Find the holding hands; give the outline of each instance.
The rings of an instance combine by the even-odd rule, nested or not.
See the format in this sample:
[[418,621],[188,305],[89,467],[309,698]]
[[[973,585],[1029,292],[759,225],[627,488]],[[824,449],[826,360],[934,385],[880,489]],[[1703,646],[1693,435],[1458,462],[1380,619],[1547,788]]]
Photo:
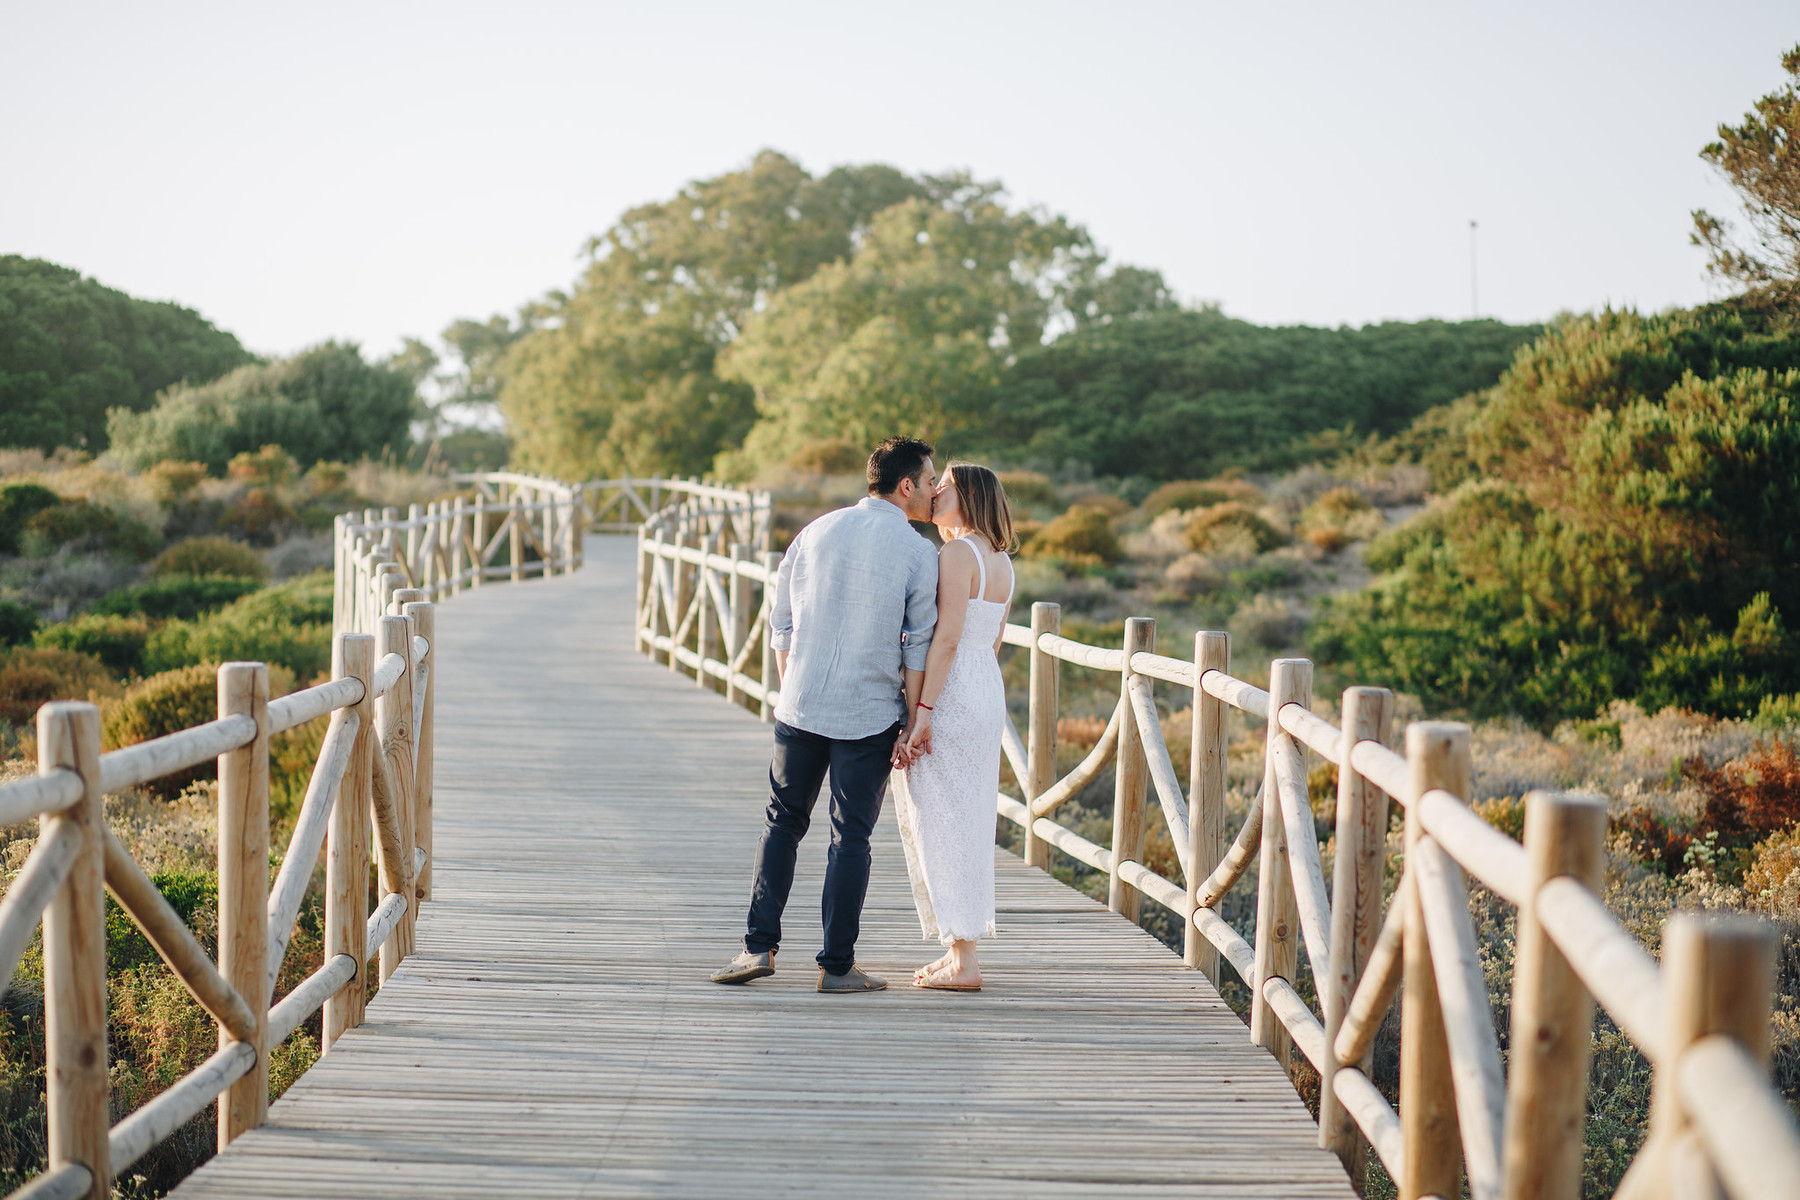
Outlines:
[[920,703],[915,708],[912,719],[896,740],[893,756],[893,765],[896,770],[906,770],[922,755],[931,753],[932,723],[932,709]]

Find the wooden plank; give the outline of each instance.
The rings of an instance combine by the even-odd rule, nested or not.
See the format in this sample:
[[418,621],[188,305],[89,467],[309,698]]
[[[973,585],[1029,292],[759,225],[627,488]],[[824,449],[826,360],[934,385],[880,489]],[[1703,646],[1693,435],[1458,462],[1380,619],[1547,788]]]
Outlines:
[[902,987],[912,968],[939,952],[921,939],[894,827],[886,813],[878,827],[858,961],[896,985],[878,996],[830,997],[816,993],[817,901],[829,835],[824,812],[803,846],[776,976],[741,989],[715,987],[705,977],[737,948],[766,793],[769,726],[635,654],[631,540],[593,537],[581,572],[461,595],[435,615],[447,654],[439,666],[433,901],[419,912],[416,948],[324,1058],[271,1107],[267,1124],[240,1137],[175,1191],[181,1197],[295,1196],[514,1197],[754,1195],[969,1196],[1350,1197],[1354,1194],[1287,1079],[1204,978],[1146,932],[1007,853],[996,851],[998,938],[982,946],[986,990],[967,997]]

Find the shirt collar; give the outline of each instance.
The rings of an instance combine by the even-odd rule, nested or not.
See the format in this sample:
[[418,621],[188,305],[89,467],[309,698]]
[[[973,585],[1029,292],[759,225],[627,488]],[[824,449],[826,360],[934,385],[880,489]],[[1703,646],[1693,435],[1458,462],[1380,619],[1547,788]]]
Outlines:
[[904,520],[910,520],[899,506],[888,500],[875,496],[867,496],[858,502],[857,507],[876,511],[885,511],[893,514]]

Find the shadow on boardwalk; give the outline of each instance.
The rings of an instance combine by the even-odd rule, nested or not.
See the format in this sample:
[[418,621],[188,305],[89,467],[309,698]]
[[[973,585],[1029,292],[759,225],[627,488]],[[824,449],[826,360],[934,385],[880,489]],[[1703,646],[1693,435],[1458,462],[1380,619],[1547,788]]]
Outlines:
[[[998,868],[1000,938],[982,953],[988,988],[974,997],[912,990],[830,999],[814,992],[824,820],[804,848],[777,976],[743,989],[717,988],[705,976],[736,949],[766,780],[768,726],[633,653],[631,541],[591,537],[583,572],[549,581],[482,589],[447,602],[440,611],[435,892],[422,910],[417,949],[371,1005],[367,1021],[273,1106],[269,1122],[197,1172],[175,1194],[182,1197],[755,1195],[1130,1195],[1348,1197],[1353,1193],[1286,1078],[1204,980],[1147,934],[1003,852]],[[899,984],[938,951],[920,940],[892,821],[884,818],[858,957]]]

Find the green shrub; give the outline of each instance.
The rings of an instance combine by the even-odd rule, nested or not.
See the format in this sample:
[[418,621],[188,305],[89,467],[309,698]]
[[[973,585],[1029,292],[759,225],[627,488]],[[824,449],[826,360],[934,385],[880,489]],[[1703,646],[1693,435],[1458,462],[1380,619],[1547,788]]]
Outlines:
[[39,625],[39,619],[35,610],[27,606],[11,601],[0,600],[0,647],[8,647],[30,643]]
[[1035,558],[1059,558],[1072,565],[1094,563],[1113,564],[1122,558],[1122,549],[1105,510],[1096,506],[1076,505],[1037,531],[1023,550],[1025,556]]
[[156,619],[191,619],[220,608],[261,588],[263,584],[253,578],[220,575],[198,576],[182,574],[173,574],[151,579],[143,584],[115,590],[92,605],[91,612],[119,616],[141,615]]
[[34,722],[37,709],[44,703],[55,700],[97,700],[116,695],[120,689],[102,663],[93,656],[57,648],[22,648],[0,653],[0,719],[16,726],[29,726]]
[[38,513],[61,503],[62,499],[56,492],[37,484],[24,483],[10,485],[0,490],[0,553],[15,554],[19,552],[18,538],[28,520]]
[[1288,540],[1284,533],[1244,502],[1227,501],[1194,511],[1185,524],[1184,533],[1191,548],[1203,554],[1233,548],[1235,543],[1247,542],[1258,555],[1282,545]]
[[1350,487],[1337,487],[1324,492],[1303,511],[1299,524],[1299,532],[1306,541],[1326,551],[1335,551],[1352,542],[1369,536],[1380,528],[1381,520],[1370,501],[1360,492]]
[[859,472],[865,468],[868,457],[868,451],[845,439],[829,438],[807,442],[801,445],[788,457],[786,465],[792,470],[825,474],[843,474]]
[[72,651],[97,657],[116,677],[142,674],[145,647],[151,632],[150,622],[144,617],[88,613],[44,628],[36,634],[35,645]]
[[181,503],[206,479],[208,473],[206,464],[176,460],[164,460],[156,463],[146,470],[145,474],[159,503],[166,505]]
[[1039,509],[1053,511],[1062,503],[1052,480],[1037,471],[999,471],[998,477],[1016,516],[1026,510]]
[[1246,481],[1234,479],[1220,479],[1209,481],[1173,481],[1159,486],[1146,497],[1141,506],[1145,517],[1153,518],[1168,510],[1188,511],[1229,502],[1249,503],[1260,498],[1258,490]]
[[[214,720],[218,717],[217,663],[208,662],[162,672],[130,686],[120,699],[103,706],[102,727],[103,745],[108,751],[156,738]],[[212,761],[153,781],[145,788],[165,798],[173,798],[197,780],[216,778],[216,765]],[[270,664],[270,698],[292,691],[293,675],[284,668]]]
[[222,515],[219,526],[240,536],[253,545],[268,546],[275,544],[284,532],[300,522],[299,515],[270,490],[263,487],[252,487]]
[[82,549],[98,549],[138,561],[149,558],[161,545],[160,535],[145,524],[83,498],[75,498],[40,510],[28,519],[18,537],[18,550],[32,557],[45,557],[55,550],[67,546]]
[[224,537],[196,537],[180,542],[163,551],[151,564],[151,574],[157,578],[176,575],[199,576],[224,576],[261,581],[268,579],[268,568],[253,550]]
[[330,657],[332,582],[329,572],[319,572],[250,594],[194,621],[172,620],[151,635],[145,654],[145,670],[164,671],[196,663],[227,661],[263,661],[284,666],[300,679],[312,679],[328,669]]
[[280,445],[266,444],[256,451],[245,451],[233,456],[227,467],[227,475],[232,479],[258,487],[278,486],[290,482],[299,472],[298,463]]

